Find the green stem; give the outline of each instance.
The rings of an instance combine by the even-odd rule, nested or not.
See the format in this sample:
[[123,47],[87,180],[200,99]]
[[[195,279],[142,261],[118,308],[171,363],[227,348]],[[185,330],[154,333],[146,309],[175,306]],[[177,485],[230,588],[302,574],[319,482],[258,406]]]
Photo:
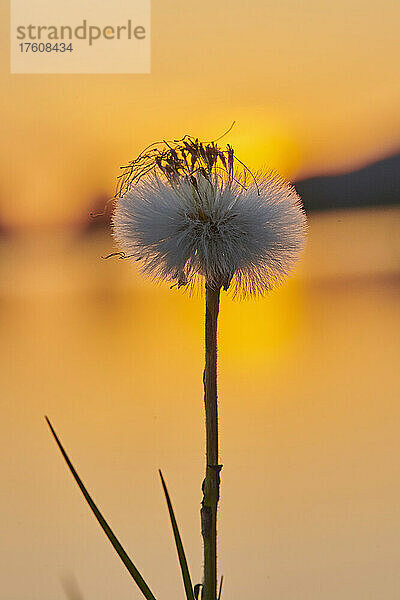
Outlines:
[[206,422],[206,473],[202,488],[203,494],[201,513],[201,521],[204,551],[204,578],[202,592],[202,600],[217,600],[217,507],[219,498],[220,480],[220,471],[222,466],[218,464],[218,420],[217,397],[217,324],[219,308],[220,288],[213,289],[206,286],[205,344],[204,395]]

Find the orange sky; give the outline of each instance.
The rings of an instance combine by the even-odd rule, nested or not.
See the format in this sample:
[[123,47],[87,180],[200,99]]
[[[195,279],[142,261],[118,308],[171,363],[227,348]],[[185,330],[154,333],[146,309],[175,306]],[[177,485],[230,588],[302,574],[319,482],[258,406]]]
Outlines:
[[112,193],[118,167],[154,139],[179,137],[188,132],[207,139],[219,135],[235,118],[237,125],[227,140],[235,145],[239,154],[253,169],[268,164],[291,178],[317,173],[343,171],[396,151],[400,144],[400,78],[398,74],[400,4],[395,0],[378,1],[340,0],[334,3],[311,0],[300,2],[293,0],[271,3],[255,0],[245,7],[239,0],[219,4],[209,0],[198,3],[183,3],[176,0],[152,0],[152,75],[10,75],[8,61],[8,2],[1,0],[1,52],[0,220],[10,226],[27,227],[75,223],[87,217],[88,208],[99,195]]
[[[174,598],[183,593],[168,518],[156,470],[164,469],[196,583],[202,567],[199,512],[204,456],[202,377],[203,300],[155,286],[124,261],[99,259],[114,247],[109,232],[71,238],[97,198],[112,195],[117,169],[151,141],[190,133],[209,140],[237,122],[228,139],[250,167],[273,166],[290,178],[347,170],[397,151],[400,146],[400,79],[398,75],[400,1],[396,0],[276,0],[179,2],[175,0],[152,0],[152,75],[9,75],[9,0],[0,0],[0,224],[23,233],[2,241],[0,345],[2,416],[0,423],[0,468],[5,491],[0,497],[5,555],[0,564],[0,579],[6,599],[64,600],[61,578],[73,572],[86,599],[139,598],[138,593],[89,512],[48,434],[42,415],[49,414],[88,488],[159,598]],[[311,214],[307,247],[296,277],[274,294],[256,302],[234,303],[224,295],[221,306],[219,352],[221,457],[224,465],[219,537],[220,570],[225,576],[223,595],[232,600],[263,597],[296,600],[392,599],[399,582],[399,420],[398,335],[400,317],[398,302],[399,209]],[[47,227],[46,235],[28,235]]]

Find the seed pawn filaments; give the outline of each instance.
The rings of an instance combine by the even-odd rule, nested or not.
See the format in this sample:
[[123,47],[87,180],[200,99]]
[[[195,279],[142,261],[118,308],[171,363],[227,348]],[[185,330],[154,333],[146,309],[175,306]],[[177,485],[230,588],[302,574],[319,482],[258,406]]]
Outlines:
[[304,246],[306,223],[300,199],[294,188],[274,171],[253,174],[236,156],[231,146],[220,147],[214,142],[204,143],[187,135],[181,141],[161,142],[151,146],[123,169],[117,188],[115,209],[113,215],[113,231],[116,241],[128,256],[140,259],[142,270],[157,279],[166,280],[172,286],[190,288],[202,278],[211,289],[223,288],[243,297],[265,293],[284,280],[296,262]]

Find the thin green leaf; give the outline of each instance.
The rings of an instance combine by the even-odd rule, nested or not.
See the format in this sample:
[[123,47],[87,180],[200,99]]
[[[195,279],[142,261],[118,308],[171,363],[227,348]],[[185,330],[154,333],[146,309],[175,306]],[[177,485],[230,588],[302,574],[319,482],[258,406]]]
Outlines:
[[181,569],[187,600],[195,600],[194,592],[186,558],[182,542],[169,495],[161,470],[159,472],[166,500],[168,506],[169,514],[173,531]]
[[221,600],[222,589],[223,579],[223,574],[221,577],[220,583],[218,596],[218,600]]
[[74,478],[100,525],[119,556],[146,599],[147,600],[156,600],[150,589],[135,566],[134,565],[117,538],[103,517],[96,505],[87,491],[82,481],[73,466],[48,418],[46,416],[45,418],[53,436]]
[[194,592],[195,600],[198,600],[200,592],[200,590],[202,586],[202,584],[196,584],[194,587]]

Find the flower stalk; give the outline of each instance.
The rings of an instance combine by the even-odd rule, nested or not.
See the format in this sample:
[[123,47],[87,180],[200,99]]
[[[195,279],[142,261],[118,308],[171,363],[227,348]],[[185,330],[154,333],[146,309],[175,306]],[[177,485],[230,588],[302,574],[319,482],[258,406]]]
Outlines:
[[[287,277],[303,250],[305,239],[306,222],[300,199],[294,188],[274,171],[268,170],[255,176],[238,158],[229,143],[224,149],[212,141],[208,143],[187,135],[178,140],[158,142],[149,146],[135,159],[123,167],[118,182],[112,221],[114,237],[122,250],[117,256],[139,260],[143,272],[158,280],[170,282],[171,286],[190,290],[201,282],[206,291],[204,394],[206,433],[206,469],[202,486],[201,525],[204,554],[204,570],[201,600],[219,600],[217,596],[217,513],[220,494],[220,471],[218,442],[217,367],[217,327],[221,289],[232,292],[233,296],[248,297],[267,294]],[[200,583],[192,590],[197,600]]]
[[202,487],[203,493],[201,512],[201,526],[204,550],[204,578],[202,592],[202,600],[217,600],[217,512],[220,490],[220,471],[223,466],[218,464],[219,457],[218,442],[218,417],[217,394],[217,329],[220,295],[220,287],[215,288],[206,286],[205,342],[205,366],[203,379],[204,385],[204,396],[206,423],[206,472]]

